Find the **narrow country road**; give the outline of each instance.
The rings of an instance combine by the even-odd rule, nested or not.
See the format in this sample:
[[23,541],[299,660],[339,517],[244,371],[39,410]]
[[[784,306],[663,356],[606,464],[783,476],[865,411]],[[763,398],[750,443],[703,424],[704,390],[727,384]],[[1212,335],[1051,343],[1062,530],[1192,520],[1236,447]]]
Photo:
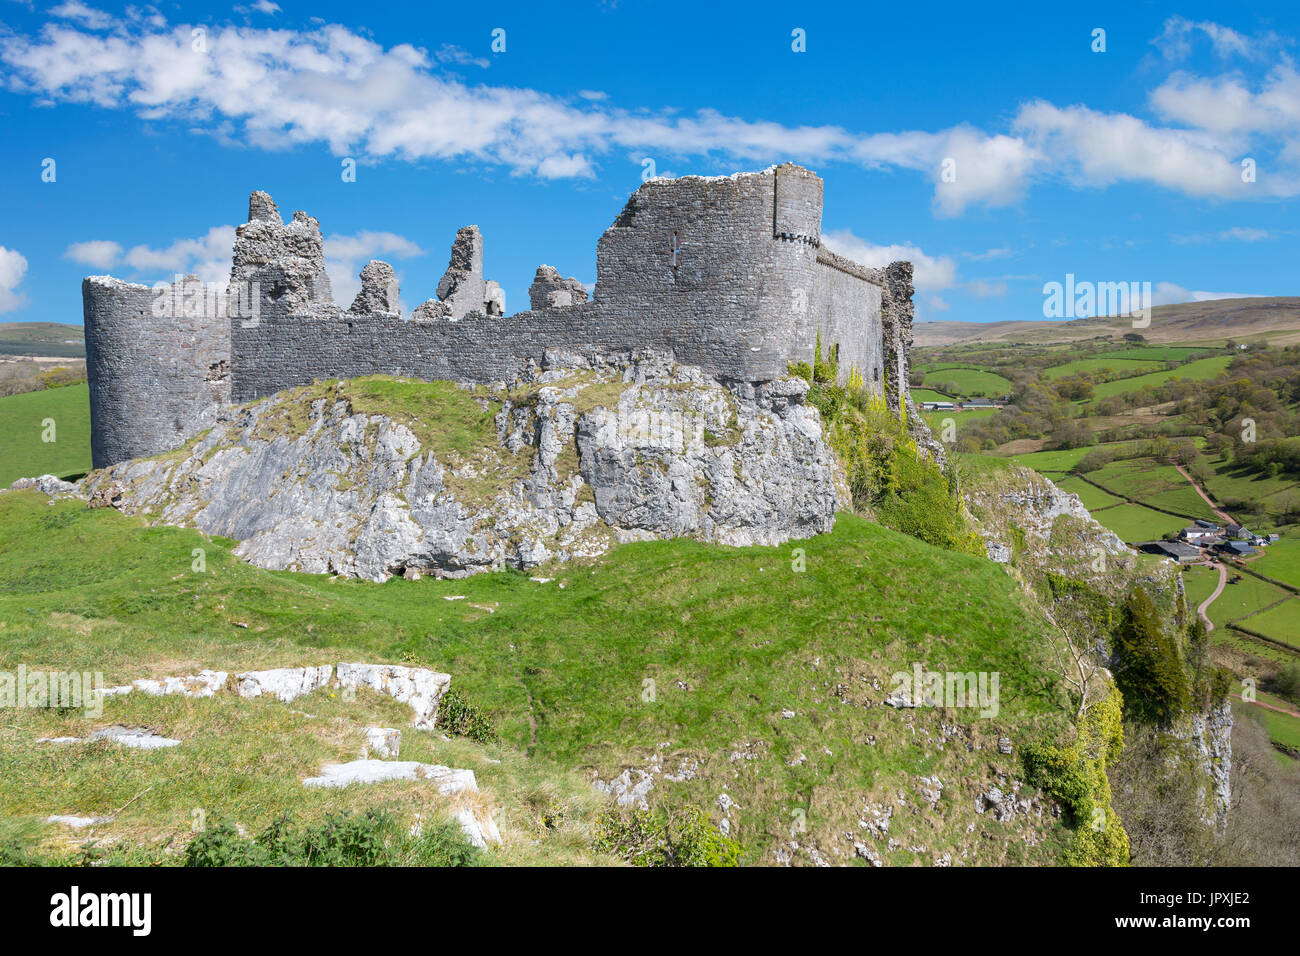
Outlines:
[[1234,519],[1227,513],[1217,508],[1207,494],[1201,487],[1183,467],[1175,462],[1174,466],[1188,481],[1213,512],[1227,523],[1232,524],[1236,523]]
[[1221,594],[1226,584],[1227,578],[1227,569],[1224,565],[1212,562],[1211,567],[1217,568],[1219,572],[1219,579],[1217,587],[1207,599],[1201,603],[1197,610],[1206,627],[1207,633],[1213,631],[1215,626],[1208,617],[1206,612],[1209,607]]

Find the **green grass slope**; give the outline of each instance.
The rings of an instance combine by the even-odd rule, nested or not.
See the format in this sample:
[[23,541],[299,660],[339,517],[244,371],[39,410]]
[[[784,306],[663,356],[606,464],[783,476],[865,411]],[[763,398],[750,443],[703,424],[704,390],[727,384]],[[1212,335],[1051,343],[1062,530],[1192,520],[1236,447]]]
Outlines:
[[[382,585],[256,569],[231,556],[230,545],[189,530],[147,527],[126,516],[24,492],[0,495],[0,668],[101,670],[110,686],[140,677],[357,660],[405,662],[449,671],[455,689],[493,715],[503,741],[489,752],[410,732],[402,756],[474,768],[504,820],[507,842],[500,859],[562,862],[586,857],[591,789],[572,780],[610,779],[624,767],[686,769],[678,781],[657,777],[652,803],[708,810],[717,821],[720,792],[734,800],[730,823],[746,862],[770,862],[793,842],[818,849],[831,862],[852,862],[857,839],[890,864],[931,863],[947,852],[955,863],[1057,862],[1070,834],[1048,814],[1003,823],[974,811],[975,797],[1002,772],[1019,777],[1018,758],[999,754],[996,740],[1068,739],[1073,720],[1063,689],[1048,665],[1051,637],[1010,576],[987,561],[938,549],[844,514],[832,534],[784,546],[736,549],[677,540],[622,546],[594,565],[569,567],[548,583],[505,572],[446,582],[392,580]],[[193,809],[236,818],[254,832],[280,810],[303,800],[298,781],[322,760],[349,752],[340,704],[322,692],[292,708],[256,701],[109,700],[102,720],[56,711],[15,711],[0,732],[0,774],[22,785],[0,788],[0,816],[21,821],[46,813],[119,814],[106,832],[153,846],[187,838]],[[931,670],[1000,673],[1001,712],[985,718],[974,708],[883,707],[894,674],[915,662]],[[156,753],[123,755],[105,747],[76,755],[35,745],[35,737],[78,733],[113,721],[141,725],[194,743]],[[868,806],[892,806],[892,847],[859,824]],[[939,777],[945,788],[934,809],[916,795],[920,776]],[[343,800],[413,799],[401,789]]]
[[[17,478],[48,473],[62,477],[86,472],[91,468],[89,394],[86,383],[0,398],[0,488],[6,487]],[[47,419],[54,419],[54,442],[44,441]]]

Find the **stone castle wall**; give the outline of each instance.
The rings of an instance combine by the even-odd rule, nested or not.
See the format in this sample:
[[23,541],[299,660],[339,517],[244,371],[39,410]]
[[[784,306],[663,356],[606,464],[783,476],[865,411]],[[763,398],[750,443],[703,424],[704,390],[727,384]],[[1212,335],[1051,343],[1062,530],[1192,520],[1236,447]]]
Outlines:
[[[611,352],[647,347],[671,350],[676,358],[726,382],[762,382],[785,376],[790,361],[811,359],[819,331],[825,347],[839,345],[842,371],[854,367],[897,408],[898,350],[899,334],[885,328],[904,307],[889,300],[904,287],[888,280],[889,270],[870,269],[821,247],[822,180],[807,169],[788,164],[758,173],[648,181],[636,191],[597,245],[597,285],[590,303],[580,283],[541,266],[529,295],[534,309],[506,316],[500,286],[484,277],[482,238],[474,226],[460,230],[437,295],[404,319],[397,311],[397,289],[391,266],[373,261],[362,272],[363,289],[347,310],[332,302],[318,222],[300,211],[286,224],[268,195],[253,193],[248,222],[236,232],[231,289],[258,299],[253,313],[181,321],[150,319],[153,290],[109,280],[86,280],[87,349],[93,396],[103,396],[104,408],[94,416],[95,466],[173,448],[198,430],[203,408],[219,401],[243,402],[318,379],[377,374],[483,383],[514,378],[529,360],[541,361],[546,349],[588,347]],[[230,373],[223,397],[208,379],[223,358]],[[114,357],[130,352],[130,368]]]

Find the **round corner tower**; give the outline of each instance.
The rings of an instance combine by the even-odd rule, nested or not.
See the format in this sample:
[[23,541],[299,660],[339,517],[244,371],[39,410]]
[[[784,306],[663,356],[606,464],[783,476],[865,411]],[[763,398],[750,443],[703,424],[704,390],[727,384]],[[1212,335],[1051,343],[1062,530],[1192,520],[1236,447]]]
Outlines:
[[175,449],[214,421],[217,406],[230,400],[230,332],[223,293],[213,293],[193,275],[173,284],[154,287],[128,283],[106,276],[92,276],[83,280],[84,331],[90,399],[92,460],[95,468]]

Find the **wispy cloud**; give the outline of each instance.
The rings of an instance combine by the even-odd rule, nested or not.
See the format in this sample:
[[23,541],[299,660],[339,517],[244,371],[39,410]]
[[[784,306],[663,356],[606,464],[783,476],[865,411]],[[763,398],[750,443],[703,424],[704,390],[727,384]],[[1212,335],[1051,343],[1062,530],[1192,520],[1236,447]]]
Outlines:
[[79,23],[92,30],[105,30],[114,25],[114,19],[110,14],[87,5],[79,0],[64,0],[66,1],[48,10],[51,16]]

